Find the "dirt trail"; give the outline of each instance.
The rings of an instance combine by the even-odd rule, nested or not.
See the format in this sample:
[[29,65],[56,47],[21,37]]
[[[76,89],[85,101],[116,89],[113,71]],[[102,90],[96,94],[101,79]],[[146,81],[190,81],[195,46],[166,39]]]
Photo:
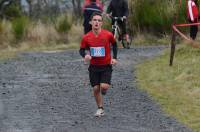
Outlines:
[[6,61],[0,63],[0,132],[190,132],[191,130],[178,122],[173,118],[168,116],[161,111],[159,107],[147,94],[136,87],[134,68],[134,65],[143,61],[160,53],[163,47],[142,47],[138,48],[133,48],[128,50],[122,49],[119,50],[119,63],[114,69],[112,81],[112,85],[104,99],[105,109],[106,115],[102,118],[95,118],[93,115],[96,110],[96,105],[92,93],[92,89],[89,84],[87,66],[83,64],[77,50],[72,50],[56,53],[45,53],[39,52],[35,53],[26,53],[20,54],[18,58]]

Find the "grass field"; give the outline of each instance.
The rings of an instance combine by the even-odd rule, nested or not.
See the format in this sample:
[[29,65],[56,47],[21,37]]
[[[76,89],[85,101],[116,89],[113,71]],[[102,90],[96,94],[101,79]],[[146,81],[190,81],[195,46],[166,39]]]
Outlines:
[[169,49],[160,56],[151,60],[149,60],[144,63],[137,65],[137,79],[139,87],[148,92],[152,98],[156,101],[158,101],[164,111],[168,113],[169,115],[173,116],[181,122],[182,122],[191,128],[196,132],[200,132],[200,80],[199,82],[200,76],[200,49],[195,49],[188,46],[181,44],[177,49],[175,54],[174,63],[172,67],[169,66]]

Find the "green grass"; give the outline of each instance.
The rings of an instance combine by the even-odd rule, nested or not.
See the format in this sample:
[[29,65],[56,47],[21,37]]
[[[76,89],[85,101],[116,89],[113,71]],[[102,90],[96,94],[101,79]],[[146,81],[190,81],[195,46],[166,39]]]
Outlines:
[[169,66],[169,49],[160,56],[152,60],[149,60],[144,63],[137,65],[137,75],[138,79],[137,79],[139,87],[144,90],[148,92],[152,98],[159,102],[159,103],[165,112],[174,117],[191,128],[196,132],[200,132],[200,80],[199,82],[200,76],[200,49],[195,49],[188,46],[182,45],[178,47],[175,54],[174,63],[172,67]]
[[141,33],[139,33],[134,36],[132,43],[133,46],[142,46],[140,45],[144,46],[157,45],[168,45],[171,38],[169,35],[165,35],[164,37],[164,35],[160,37],[154,36],[156,35],[149,34],[145,32]]

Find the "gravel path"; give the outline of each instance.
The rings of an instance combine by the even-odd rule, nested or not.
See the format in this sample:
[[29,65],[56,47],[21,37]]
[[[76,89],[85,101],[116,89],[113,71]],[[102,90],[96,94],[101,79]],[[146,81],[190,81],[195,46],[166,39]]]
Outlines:
[[104,104],[106,115],[101,118],[95,118],[93,115],[96,110],[96,106],[94,98],[92,94],[92,89],[89,84],[88,77],[87,65],[84,65],[77,51],[71,50],[63,52],[51,53],[37,52],[39,53],[26,53],[20,54],[18,58],[6,61],[0,63],[0,132],[190,132],[192,131],[171,117],[162,112],[158,104],[155,103],[145,92],[140,90],[136,87],[134,69],[134,65],[139,63],[144,60],[159,54],[163,47],[140,47],[138,48],[133,48],[128,50],[122,49],[119,50],[119,63],[114,69],[112,81],[112,85],[104,99]]

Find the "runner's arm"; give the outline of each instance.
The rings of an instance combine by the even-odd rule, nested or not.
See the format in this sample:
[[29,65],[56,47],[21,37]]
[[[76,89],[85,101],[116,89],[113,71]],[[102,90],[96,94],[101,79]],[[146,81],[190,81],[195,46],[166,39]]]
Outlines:
[[82,57],[84,58],[86,54],[85,52],[85,48],[80,48],[79,52]]
[[87,48],[87,44],[86,40],[87,40],[85,35],[84,35],[82,40],[81,40],[79,53],[84,59],[85,57]]

